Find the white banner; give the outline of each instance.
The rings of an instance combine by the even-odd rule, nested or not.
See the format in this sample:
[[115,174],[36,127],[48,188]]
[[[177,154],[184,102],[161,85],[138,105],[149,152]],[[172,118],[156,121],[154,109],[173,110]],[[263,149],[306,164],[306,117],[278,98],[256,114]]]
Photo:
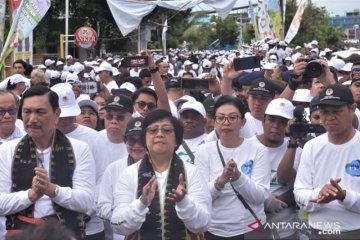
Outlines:
[[289,44],[296,35],[298,32],[303,16],[304,11],[307,5],[307,0],[301,0],[301,1],[298,8],[296,13],[289,28],[285,38],[285,42],[286,42]]
[[134,30],[141,24],[142,18],[149,14],[153,11],[156,6],[167,8],[180,11],[184,11],[194,7],[200,3],[206,4],[212,8],[218,13],[220,17],[225,18],[233,8],[237,0],[174,0],[170,1],[142,0],[107,0],[109,7],[117,25],[119,28],[123,36],[125,36]]
[[259,16],[258,23],[258,28],[260,36],[260,38],[264,38],[268,36],[276,37],[275,36],[275,32],[272,25],[270,17],[268,13],[268,7],[267,0],[258,0],[258,18]]

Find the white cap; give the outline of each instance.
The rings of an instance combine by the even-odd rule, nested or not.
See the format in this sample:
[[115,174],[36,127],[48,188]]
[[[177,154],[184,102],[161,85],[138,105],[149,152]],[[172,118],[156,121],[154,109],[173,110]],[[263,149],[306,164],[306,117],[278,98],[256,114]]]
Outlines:
[[174,104],[177,108],[179,104],[183,102],[191,101],[195,101],[197,100],[193,97],[188,95],[185,95],[175,100],[174,103]]
[[61,76],[60,72],[59,72],[55,70],[51,70],[50,73],[50,79],[57,79],[61,77]]
[[286,41],[280,41],[279,44],[281,46],[286,46],[288,45],[284,42]]
[[66,58],[66,60],[73,59],[73,56],[71,55],[67,55]]
[[85,70],[85,69],[84,65],[83,65],[79,63],[78,64],[74,64],[73,67],[73,73],[79,74],[81,72]]
[[59,60],[59,61],[56,62],[56,66],[64,65],[64,63],[63,62]]
[[277,60],[277,56],[273,54],[271,54],[270,57],[270,59]]
[[70,72],[64,72],[66,71],[62,72],[61,77],[62,82],[65,82],[67,77],[67,76],[71,74]]
[[76,101],[75,95],[72,89],[72,86],[68,83],[59,83],[50,88],[52,89],[51,90],[57,93],[59,97],[59,105],[61,110],[60,117],[67,117],[78,116],[81,112],[80,108]]
[[93,62],[91,61],[84,61],[85,68],[86,67],[94,68],[93,67]]
[[76,100],[76,101],[78,104],[80,108],[86,106],[88,106],[92,108],[98,113],[98,107],[96,103],[92,100],[91,100],[89,95],[85,94],[81,94]]
[[187,101],[182,105],[180,110],[178,111],[179,115],[183,113],[184,111],[189,110],[193,110],[197,112],[205,118],[206,116],[206,112],[204,107],[202,103],[197,101]]
[[205,68],[211,68],[212,66],[212,64],[209,60],[205,59],[202,63],[202,67]]
[[347,62],[341,70],[342,71],[347,72],[351,72],[351,71],[353,64],[354,63],[349,62],[348,64]]
[[79,79],[78,75],[74,73],[70,73],[72,74],[68,74],[66,77],[66,83],[72,83],[70,84],[75,83],[80,83],[81,81]]
[[263,68],[265,70],[274,70],[277,66],[277,64],[275,63],[266,63]]
[[27,79],[23,76],[20,74],[13,74],[15,75],[11,75],[9,78],[9,82],[10,80],[11,85],[15,85],[15,84],[23,82],[24,83],[28,82],[27,81]]
[[108,61],[113,61],[113,58],[112,57],[108,57],[107,60]]
[[288,100],[284,98],[278,98],[273,100],[268,104],[268,105],[265,112],[266,115],[270,115],[279,116],[288,119],[292,119],[293,117],[293,113],[294,107],[292,103]]
[[132,93],[136,91],[136,89],[135,85],[129,82],[126,82],[122,84],[119,88],[120,89],[125,89],[131,92]]
[[336,59],[331,59],[328,63],[328,65],[333,67],[337,70],[339,71],[345,66],[345,62],[341,59],[334,58]]
[[184,63],[184,66],[188,66],[193,64],[190,60],[186,60]]
[[325,48],[324,51],[325,53],[330,52],[332,52],[332,50],[328,48]]
[[301,102],[311,103],[309,102],[311,101],[313,97],[311,96],[310,91],[309,89],[296,89],[296,91],[295,91],[293,96],[292,101]]
[[301,46],[297,45],[295,48],[295,50],[301,49]]
[[103,71],[113,72],[112,71],[112,67],[110,63],[109,65],[109,63],[105,61],[101,63],[98,69],[98,72]]
[[47,59],[46,59],[44,63],[46,67],[47,67],[55,63],[55,60]]
[[37,66],[37,69],[46,69],[46,66],[42,64],[41,64]]
[[318,41],[316,40],[314,40],[309,44],[314,45],[318,45]]
[[287,57],[286,56],[285,61],[291,61],[292,60],[291,57]]
[[112,67],[112,75],[115,76],[121,75],[120,74],[120,73],[116,67]]

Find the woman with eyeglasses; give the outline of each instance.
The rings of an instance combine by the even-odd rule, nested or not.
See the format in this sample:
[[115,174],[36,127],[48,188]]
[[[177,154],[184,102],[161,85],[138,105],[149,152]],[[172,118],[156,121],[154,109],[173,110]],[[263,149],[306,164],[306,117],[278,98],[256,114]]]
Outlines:
[[265,150],[261,145],[250,139],[245,139],[239,136],[240,129],[244,126],[245,122],[244,113],[245,115],[244,106],[238,98],[231,96],[222,96],[215,102],[214,111],[215,128],[219,136],[219,140],[206,143],[200,146],[195,154],[195,164],[198,168],[207,182],[212,196],[212,207],[211,223],[209,229],[205,234],[206,240],[239,239],[244,239],[244,236],[253,230],[249,225],[256,228],[260,225],[253,224],[256,220],[243,204],[237,196],[234,189],[239,192],[263,224],[266,219],[263,204],[268,195],[268,190],[270,186],[270,166],[268,161],[266,161]]
[[[144,122],[144,118],[140,117],[129,120],[124,137],[124,141],[128,152],[127,156],[110,164],[106,169],[103,175],[100,187],[97,212],[100,217],[106,220],[110,221],[114,205],[113,204],[113,194],[115,185],[117,181],[118,177],[125,168],[137,162],[143,158],[146,153],[146,150],[142,142],[140,137]],[[119,240],[124,238],[123,236],[114,233],[112,240]],[[107,235],[112,233],[111,229],[106,227],[105,234]],[[105,226],[108,226],[107,221]]]
[[147,153],[142,160],[126,168],[120,175],[117,181],[113,195],[114,199],[114,209],[111,220],[112,227],[115,232],[124,235],[129,239],[184,239],[197,233],[206,231],[210,219],[211,205],[211,198],[206,184],[195,166],[182,161],[175,153],[183,138],[183,130],[180,122],[167,111],[159,109],[153,111],[145,118],[141,135],[141,139],[146,149]]

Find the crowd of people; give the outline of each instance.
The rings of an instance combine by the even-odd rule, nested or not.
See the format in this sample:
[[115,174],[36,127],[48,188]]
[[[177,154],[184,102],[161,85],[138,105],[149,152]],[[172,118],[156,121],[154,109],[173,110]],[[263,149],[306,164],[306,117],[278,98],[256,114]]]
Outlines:
[[[53,230],[53,234],[63,234],[65,239],[210,239],[357,239],[360,234],[360,150],[357,146],[360,141],[360,56],[355,54],[343,60],[328,48],[320,49],[316,40],[304,45],[291,48],[284,42],[268,37],[250,46],[244,46],[236,51],[194,51],[171,49],[167,55],[145,51],[137,54],[147,59],[146,67],[128,67],[124,58],[110,56],[82,62],[69,55],[64,59],[46,59],[43,64],[33,67],[21,60],[13,62],[13,74],[0,82],[0,232],[3,239],[24,239],[32,234],[47,236],[57,223],[64,226],[63,233]],[[261,59],[261,67],[236,71],[233,59],[257,56]],[[201,90],[197,86],[183,87],[182,81],[197,79],[206,83]]]

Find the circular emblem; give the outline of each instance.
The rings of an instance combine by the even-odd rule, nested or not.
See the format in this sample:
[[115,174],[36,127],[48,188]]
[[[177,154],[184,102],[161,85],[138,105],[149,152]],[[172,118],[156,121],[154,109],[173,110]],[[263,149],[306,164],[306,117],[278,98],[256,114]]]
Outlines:
[[62,102],[67,102],[68,100],[67,96],[63,96],[62,100],[64,101]]
[[115,96],[113,101],[115,102],[119,102],[120,101],[120,97],[119,96]]
[[94,47],[96,44],[97,38],[97,34],[95,30],[93,28],[89,27],[81,27],[77,29],[75,33],[75,41],[76,45],[80,48],[88,49]]
[[135,127],[140,127],[142,125],[141,122],[142,121],[136,121],[134,124]]
[[328,95],[332,95],[333,94],[333,90],[334,89],[330,88],[326,90],[325,94]]
[[259,87],[263,87],[261,88],[265,87],[265,82],[259,82]]

